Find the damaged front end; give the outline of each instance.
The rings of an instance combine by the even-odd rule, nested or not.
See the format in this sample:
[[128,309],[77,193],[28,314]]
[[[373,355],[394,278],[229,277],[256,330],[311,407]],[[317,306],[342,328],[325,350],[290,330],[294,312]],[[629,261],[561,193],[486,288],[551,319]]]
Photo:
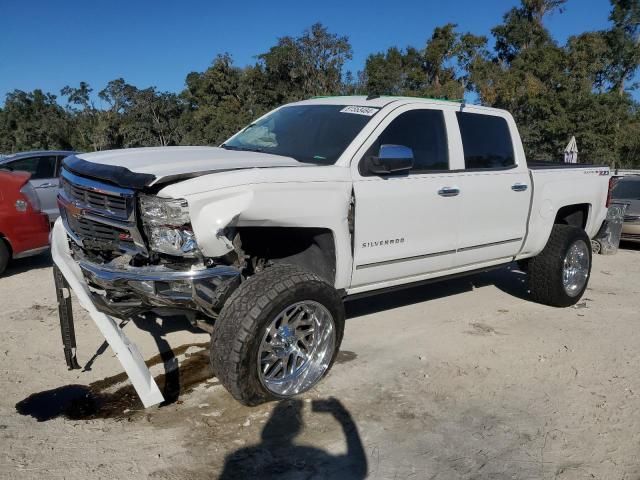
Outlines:
[[61,215],[52,232],[52,253],[56,268],[56,281],[65,354],[69,366],[76,366],[72,316],[67,288],[71,288],[98,326],[123,365],[145,406],[161,402],[162,396],[137,349],[124,335],[114,318],[126,319],[147,311],[182,313],[194,324],[208,331],[228,296],[242,280],[241,268],[203,256],[192,228],[186,201],[141,194],[139,190],[114,185],[75,174],[67,169],[63,169],[58,199]]
[[220,299],[216,293],[220,286],[239,283],[240,269],[226,265],[217,265],[212,259],[203,257],[192,230],[186,201],[178,199],[167,199],[138,193],[134,190],[110,185],[75,175],[63,169],[62,186],[58,199],[62,220],[70,242],[70,251],[92,292],[92,298],[101,311],[120,318],[129,318],[137,313],[164,308],[183,309],[187,313],[200,313],[214,318],[220,307]]

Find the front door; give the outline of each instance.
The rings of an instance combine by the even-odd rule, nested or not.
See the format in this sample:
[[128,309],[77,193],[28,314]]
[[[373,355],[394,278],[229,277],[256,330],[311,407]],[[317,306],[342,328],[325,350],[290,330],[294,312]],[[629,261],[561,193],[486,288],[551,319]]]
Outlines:
[[351,289],[368,286],[376,288],[404,282],[411,277],[450,269],[453,265],[456,248],[461,197],[456,194],[457,176],[449,171],[449,153],[444,114],[442,110],[415,105],[400,108],[381,123],[371,137],[365,155],[376,155],[381,145],[401,145],[413,149],[414,165],[411,171],[400,174],[375,175],[363,170],[364,162],[360,160],[358,172],[354,172],[355,211],[354,262]]

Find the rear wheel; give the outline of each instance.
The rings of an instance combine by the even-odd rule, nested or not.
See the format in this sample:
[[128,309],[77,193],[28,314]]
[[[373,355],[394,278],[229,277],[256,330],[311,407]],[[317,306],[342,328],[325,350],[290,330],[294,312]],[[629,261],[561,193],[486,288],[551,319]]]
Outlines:
[[296,266],[286,265],[274,265],[255,275],[239,286],[226,303],[215,325],[210,350],[212,367],[221,382],[234,397],[245,405],[255,405],[272,399],[287,398],[303,392],[317,384],[330,369],[337,354],[342,339],[344,326],[344,308],[340,297],[334,288],[316,275]]
[[0,274],[2,274],[5,270],[8,264],[10,257],[9,249],[8,249],[6,244],[4,240],[0,237]]
[[553,306],[564,307],[574,305],[582,296],[586,289],[591,270],[592,256],[590,239],[582,229],[566,225],[554,225],[549,239],[543,251],[529,261],[529,285],[532,297],[537,302]]

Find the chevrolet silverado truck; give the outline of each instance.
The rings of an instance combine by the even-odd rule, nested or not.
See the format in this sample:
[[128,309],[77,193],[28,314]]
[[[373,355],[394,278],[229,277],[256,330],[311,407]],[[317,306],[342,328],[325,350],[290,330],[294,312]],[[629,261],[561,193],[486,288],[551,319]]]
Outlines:
[[333,365],[344,333],[344,299],[479,271],[516,261],[528,273],[530,296],[535,301],[563,308],[577,303],[587,286],[592,260],[590,242],[602,225],[607,211],[610,172],[606,166],[527,163],[516,125],[508,111],[429,99],[372,96],[316,98],[282,106],[250,124],[218,147],[145,148],[78,154],[64,159],[58,199],[61,215],[53,230],[52,244],[65,350],[70,367],[76,362],[69,290],[73,290],[118,356],[146,407],[164,399],[138,351],[119,327],[120,320],[140,315],[182,315],[211,334],[210,360],[213,372],[236,400],[248,405],[299,394],[316,385]]

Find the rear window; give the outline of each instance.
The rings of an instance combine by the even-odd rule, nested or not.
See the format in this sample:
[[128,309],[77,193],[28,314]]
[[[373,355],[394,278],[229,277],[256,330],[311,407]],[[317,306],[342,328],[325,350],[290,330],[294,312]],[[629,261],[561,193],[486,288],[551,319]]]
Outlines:
[[462,139],[466,169],[480,169],[507,168],[515,165],[514,152],[508,124],[504,118],[495,116],[463,112],[456,112]]
[[623,180],[618,181],[615,186],[612,192],[612,197],[615,199],[619,199],[636,200],[640,199],[640,180]]

